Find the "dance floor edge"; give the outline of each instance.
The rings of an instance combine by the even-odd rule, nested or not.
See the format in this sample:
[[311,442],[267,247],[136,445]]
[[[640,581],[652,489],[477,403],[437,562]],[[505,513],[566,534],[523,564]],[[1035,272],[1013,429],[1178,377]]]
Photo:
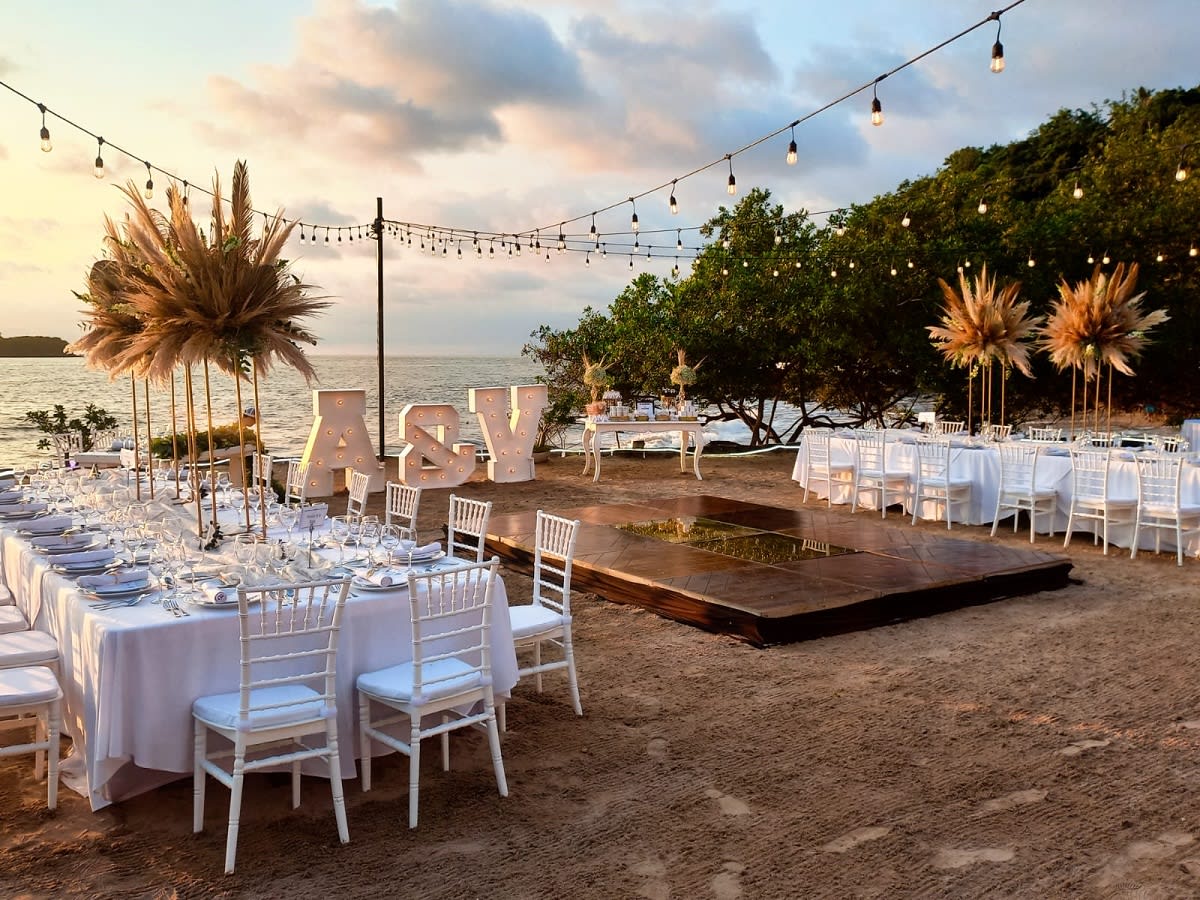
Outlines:
[[[1071,563],[1067,557],[1036,550],[933,534],[928,529],[911,527],[902,519],[882,520],[874,514],[847,515],[825,510],[780,508],[705,495],[552,511],[581,521],[573,570],[572,589],[592,592],[611,601],[639,606],[666,617],[763,646],[864,629],[963,607],[1066,586]],[[693,526],[696,519],[771,543],[818,549],[814,557],[761,562],[631,532],[620,527],[636,523],[681,521]],[[518,571],[532,572],[535,512],[493,516],[488,527],[487,547]]]

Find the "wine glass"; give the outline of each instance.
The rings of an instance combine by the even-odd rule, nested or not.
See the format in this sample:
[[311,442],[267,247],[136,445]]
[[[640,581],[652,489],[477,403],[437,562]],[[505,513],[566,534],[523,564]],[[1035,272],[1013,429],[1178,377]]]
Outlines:
[[361,543],[366,549],[366,558],[369,565],[374,565],[375,553],[379,545],[381,537],[380,531],[381,525],[379,517],[375,515],[361,516],[361,521],[359,538]]
[[344,515],[333,516],[330,520],[330,536],[339,546],[339,565],[345,564],[345,546],[351,534],[350,516]]
[[235,559],[239,564],[248,568],[254,564],[256,557],[258,542],[258,537],[250,533],[243,533],[235,536],[234,555]]
[[380,529],[379,544],[385,552],[384,565],[390,565],[396,550],[399,547],[402,537],[403,528],[396,525],[385,525]]
[[292,539],[292,532],[298,521],[299,517],[299,510],[294,506],[289,504],[279,506],[278,513],[278,518],[281,525],[286,528],[287,540],[290,543]]
[[148,566],[150,572],[158,584],[159,590],[152,599],[151,603],[159,603],[165,595],[166,589],[174,584],[169,578],[173,568],[174,547],[166,542],[160,542],[153,547],[150,554]]

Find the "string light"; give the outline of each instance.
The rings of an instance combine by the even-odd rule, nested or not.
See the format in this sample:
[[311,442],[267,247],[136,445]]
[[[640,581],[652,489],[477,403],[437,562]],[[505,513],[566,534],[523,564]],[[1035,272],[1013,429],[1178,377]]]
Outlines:
[[50,136],[50,133],[45,121],[46,111],[45,105],[39,102],[37,106],[42,115],[42,122],[40,132],[40,147],[43,152],[50,152],[53,148]]
[[628,266],[631,271],[634,267],[633,256],[632,252],[629,257],[629,261]]
[[996,39],[991,52],[990,71],[997,74],[1003,72],[1005,68],[1005,60],[1003,46],[1000,40],[1000,36],[1002,25],[1000,12],[994,12],[989,16],[989,20],[993,18],[997,21],[997,30]]
[[915,269],[915,265],[912,260],[908,260],[907,263],[907,268],[911,269]]
[[1102,264],[1106,265],[1110,264],[1110,257],[1106,250],[1101,260]]
[[672,215],[677,215],[679,211],[678,203],[675,194],[675,187],[677,183],[677,179],[673,179],[671,183],[671,190],[669,200],[669,210]]
[[590,256],[591,252],[590,250],[585,253],[585,266],[590,267],[591,263]]
[[1198,253],[1198,250],[1194,243],[1189,247],[1189,257],[1197,257]]
[[835,228],[834,232],[836,236],[843,236],[846,232],[846,228],[844,224],[839,224]]
[[343,229],[339,226],[337,236],[337,243],[341,243],[343,239],[342,236],[342,231]]
[[724,265],[723,264],[721,271],[721,275],[724,276],[728,276],[729,274],[728,268]]
[[1182,182],[1186,180],[1189,173],[1185,154],[1181,152],[1181,157],[1175,173],[1175,180],[1178,182]]
[[873,87],[873,97],[871,105],[871,124],[874,126],[882,126],[884,119],[882,109],[882,105],[877,95],[877,86],[879,81],[886,77],[886,75],[878,77]]
[[329,229],[330,228],[326,227],[325,232],[325,236],[324,243],[328,246],[330,242]]
[[599,243],[599,235],[595,223],[595,211],[592,215],[590,230],[589,235],[595,245]]
[[147,199],[152,199],[154,191],[154,185],[152,175],[151,163],[147,162],[145,164],[148,176],[144,191],[144,197]]
[[780,230],[776,229],[774,236],[774,242],[775,246],[779,246],[782,242],[783,237]]
[[183,186],[183,202],[184,206],[187,206],[189,202],[189,198],[190,188],[188,181],[185,180],[182,182]]
[[681,236],[681,229],[677,229],[677,242],[676,247],[677,251],[683,251],[683,246]]
[[104,142],[104,137],[98,137],[98,153],[94,165],[94,174],[97,179],[103,179],[105,174],[104,163],[102,156],[102,149]]
[[987,214],[988,210],[988,205],[985,197],[981,199],[977,208],[979,214],[983,215]]
[[737,192],[736,179],[733,173],[732,166],[732,155],[727,153],[726,158],[729,164],[729,175],[727,183],[727,193],[731,196],[736,195]]
[[908,228],[911,224],[911,220],[908,211],[906,211],[900,223],[904,228]]
[[778,267],[774,267],[772,273],[773,277],[777,277],[779,276],[779,272]]
[[1094,264],[1094,257],[1093,255],[1090,251],[1087,258],[1087,262],[1089,265]]
[[786,158],[786,164],[790,166],[795,165],[798,159],[797,146],[795,138],[795,125],[798,124],[794,122],[790,127],[791,131],[791,139],[789,143]]
[[680,268],[678,262],[678,257],[676,257],[671,272],[673,276],[678,277],[680,273]]
[[1072,194],[1074,199],[1078,200],[1083,198],[1084,193],[1083,189],[1076,179],[1073,190]]
[[564,251],[566,247],[566,240],[565,235],[562,229],[564,223],[560,223],[557,244],[557,251],[560,253]]
[[633,208],[630,226],[632,232],[638,232],[640,226],[636,209],[636,203],[634,198],[630,196],[629,201]]
[[1160,250],[1156,256],[1156,262],[1160,263],[1164,261],[1164,255]]
[[306,239],[303,222],[300,225],[300,241],[303,245]]
[[1036,262],[1032,255],[1032,252],[1030,251],[1027,261],[1027,267],[1032,268],[1036,266]]
[[726,235],[722,240],[722,248],[726,250],[730,249],[731,243],[730,238]]
[[899,273],[894,263],[890,266],[890,275],[894,277]]

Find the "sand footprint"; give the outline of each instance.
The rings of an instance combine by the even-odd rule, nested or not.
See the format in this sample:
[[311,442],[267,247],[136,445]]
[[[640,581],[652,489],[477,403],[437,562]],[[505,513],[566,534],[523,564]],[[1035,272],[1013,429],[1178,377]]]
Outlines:
[[654,759],[663,760],[667,758],[668,754],[668,743],[666,739],[660,737],[656,737],[649,740],[647,744],[647,755]]
[[983,862],[1003,862],[1011,860],[1015,855],[1015,850],[1008,848],[950,849],[945,848],[936,853],[933,859],[933,864],[936,868],[945,869],[955,869]]
[[[1124,883],[1135,868],[1137,861],[1163,859],[1173,856],[1180,848],[1192,844],[1195,839],[1193,835],[1183,832],[1166,832],[1150,840],[1132,842],[1123,851],[1112,857],[1097,876],[1097,884],[1103,888],[1110,888]],[[1191,871],[1184,860],[1179,863],[1185,871]]]
[[668,900],[670,893],[669,885],[666,879],[666,866],[660,859],[647,859],[636,864],[631,871],[645,879],[639,886],[637,890],[638,896],[653,900]]
[[741,897],[743,892],[740,883],[740,876],[745,870],[745,866],[739,862],[729,861],[724,863],[721,872],[713,878],[711,885],[715,896],[720,900],[736,900]]
[[1047,791],[1043,789],[1028,789],[1021,791],[1014,792],[1004,796],[984,801],[980,806],[978,814],[985,814],[1009,809],[1031,803],[1040,802],[1046,799]]
[[1096,740],[1098,739],[1084,739],[1073,743],[1059,751],[1060,754],[1067,756],[1077,756],[1088,750],[1106,747],[1111,743],[1111,739]]
[[841,853],[845,852],[864,842],[881,838],[890,833],[891,828],[883,826],[864,826],[853,830],[820,847],[823,852]]
[[750,811],[750,807],[743,801],[715,789],[707,789],[704,796],[717,801],[720,809],[723,814],[733,816],[747,815]]

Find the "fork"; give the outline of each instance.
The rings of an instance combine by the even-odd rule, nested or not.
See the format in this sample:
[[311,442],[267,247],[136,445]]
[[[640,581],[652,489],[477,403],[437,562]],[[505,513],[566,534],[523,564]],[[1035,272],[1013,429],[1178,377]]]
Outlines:
[[139,603],[153,592],[145,592],[132,597],[112,600],[99,604],[93,606],[92,609],[104,611],[103,610],[131,607]]
[[164,597],[162,601],[162,606],[169,611],[176,617],[185,617],[191,614],[179,605],[178,600],[172,597]]

